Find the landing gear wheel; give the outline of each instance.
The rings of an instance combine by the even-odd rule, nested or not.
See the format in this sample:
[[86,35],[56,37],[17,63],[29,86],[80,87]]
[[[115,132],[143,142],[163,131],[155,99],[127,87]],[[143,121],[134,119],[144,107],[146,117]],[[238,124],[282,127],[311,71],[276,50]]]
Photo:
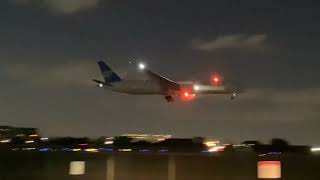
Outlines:
[[174,100],[173,96],[167,95],[169,96],[165,96],[166,101],[169,103],[175,102],[174,101]]
[[230,98],[232,100],[234,100],[237,94],[235,93],[233,93]]

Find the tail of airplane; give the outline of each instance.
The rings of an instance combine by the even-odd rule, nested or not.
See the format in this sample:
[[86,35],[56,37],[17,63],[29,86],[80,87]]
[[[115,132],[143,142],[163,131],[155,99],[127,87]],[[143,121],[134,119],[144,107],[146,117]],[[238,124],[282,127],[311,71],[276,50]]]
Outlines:
[[106,83],[109,83],[121,81],[121,78],[108,66],[105,62],[101,61],[99,61],[98,64],[100,68],[102,74]]

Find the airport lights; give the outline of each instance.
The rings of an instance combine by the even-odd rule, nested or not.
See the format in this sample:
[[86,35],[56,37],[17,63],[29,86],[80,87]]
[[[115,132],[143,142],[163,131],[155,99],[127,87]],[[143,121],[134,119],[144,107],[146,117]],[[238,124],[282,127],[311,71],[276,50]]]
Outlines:
[[311,152],[320,152],[320,147],[312,147],[311,150]]

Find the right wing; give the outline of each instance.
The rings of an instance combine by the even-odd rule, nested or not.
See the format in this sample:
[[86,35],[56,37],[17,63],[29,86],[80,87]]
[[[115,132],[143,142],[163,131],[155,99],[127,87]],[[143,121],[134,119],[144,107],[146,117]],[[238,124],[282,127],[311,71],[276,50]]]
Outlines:
[[174,90],[179,91],[181,88],[180,84],[165,77],[158,74],[147,69],[145,71],[148,76],[154,80],[155,80],[166,90]]

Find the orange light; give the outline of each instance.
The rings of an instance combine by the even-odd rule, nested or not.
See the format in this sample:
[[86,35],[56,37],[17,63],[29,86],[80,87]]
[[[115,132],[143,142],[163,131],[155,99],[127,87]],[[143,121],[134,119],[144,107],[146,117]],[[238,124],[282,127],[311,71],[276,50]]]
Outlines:
[[279,161],[262,161],[258,162],[258,178],[261,179],[280,179],[281,177],[281,162]]
[[188,91],[187,93],[186,91],[184,94],[185,97],[188,97],[189,95]]

